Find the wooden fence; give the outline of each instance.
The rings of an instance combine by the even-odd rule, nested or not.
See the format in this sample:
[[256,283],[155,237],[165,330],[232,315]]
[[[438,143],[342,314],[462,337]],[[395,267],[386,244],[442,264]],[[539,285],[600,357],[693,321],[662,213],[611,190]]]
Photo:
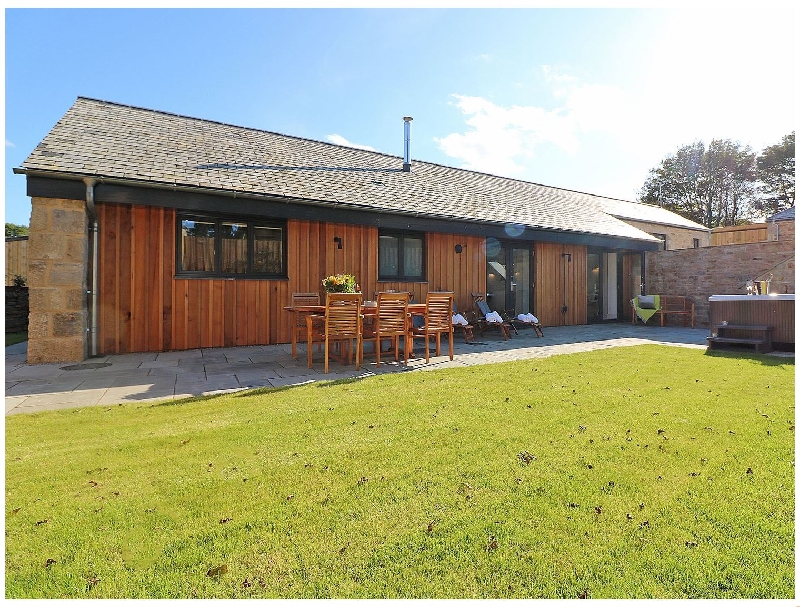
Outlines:
[[767,223],[754,224],[717,228],[712,229],[711,234],[711,242],[712,246],[758,242],[766,241],[768,239],[767,234]]
[[5,286],[12,286],[15,276],[20,276],[27,279],[28,265],[28,236],[6,238],[5,249]]

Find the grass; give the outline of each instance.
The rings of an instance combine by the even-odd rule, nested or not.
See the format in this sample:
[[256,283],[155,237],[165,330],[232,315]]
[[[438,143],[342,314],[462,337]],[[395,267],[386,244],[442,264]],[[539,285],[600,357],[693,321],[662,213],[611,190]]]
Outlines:
[[794,598],[794,360],[657,346],[640,346],[478,367],[400,374],[158,404],[88,408],[6,417],[6,598],[232,598],[236,597],[347,598]]
[[5,333],[5,346],[9,346],[17,344],[28,340],[28,335],[27,330],[23,332],[9,333]]

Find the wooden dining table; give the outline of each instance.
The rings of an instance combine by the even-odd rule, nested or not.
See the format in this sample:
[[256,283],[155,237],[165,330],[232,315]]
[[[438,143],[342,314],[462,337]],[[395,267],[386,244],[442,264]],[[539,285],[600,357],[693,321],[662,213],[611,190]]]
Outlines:
[[[307,346],[309,351],[313,346],[312,334],[314,322],[324,323],[326,306],[321,304],[319,305],[306,305],[284,306],[284,310],[288,312],[292,315],[292,327],[296,324],[298,314],[307,314]],[[420,316],[424,317],[426,313],[426,304],[422,303],[408,304],[408,311],[411,316]],[[377,315],[377,306],[366,306],[362,304],[361,308],[361,312],[366,318]],[[296,337],[294,329],[292,332],[292,353],[296,359]]]

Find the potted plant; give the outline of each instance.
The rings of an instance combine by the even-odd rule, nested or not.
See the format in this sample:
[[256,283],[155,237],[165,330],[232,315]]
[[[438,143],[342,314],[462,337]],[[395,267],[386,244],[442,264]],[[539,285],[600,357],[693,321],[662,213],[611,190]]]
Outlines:
[[355,293],[360,292],[360,286],[357,284],[355,276],[351,274],[337,274],[326,277],[321,281],[326,293]]

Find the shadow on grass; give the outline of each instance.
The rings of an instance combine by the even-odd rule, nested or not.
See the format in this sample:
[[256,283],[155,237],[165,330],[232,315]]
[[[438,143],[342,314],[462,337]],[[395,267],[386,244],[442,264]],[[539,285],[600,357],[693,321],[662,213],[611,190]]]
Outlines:
[[303,383],[276,387],[269,386],[210,394],[191,396],[179,399],[171,400],[163,400],[150,404],[148,408],[174,407],[201,402],[212,401],[221,398],[230,396],[234,398],[244,398],[256,396],[276,394],[282,392],[287,391],[314,384],[314,387],[323,389],[343,385],[355,383],[374,376],[375,375],[364,375],[355,377],[332,380],[315,380]]
[[739,349],[729,349],[725,350],[706,350],[705,356],[717,358],[740,359],[752,360],[759,362],[765,366],[776,367],[786,365],[794,366],[794,357],[790,356],[778,356],[767,354],[757,354],[751,350]]
[[[272,394],[283,391],[311,385],[315,388],[322,389],[326,389],[338,386],[352,384],[371,378],[378,376],[371,373],[352,377],[329,380],[321,379],[311,380],[303,383],[290,385],[279,387],[264,387],[245,390],[235,393],[235,398],[266,394]],[[395,373],[411,371],[411,368],[399,371],[394,371]]]
[[151,408],[177,406],[201,402],[216,400],[225,397],[231,396],[235,398],[241,398],[268,394],[272,394],[297,388],[303,384],[278,387],[264,387],[248,389],[241,389],[236,391],[222,392],[195,396],[191,396],[179,399],[159,401],[148,406]]
[[178,406],[200,402],[214,400],[227,395],[228,394],[220,393],[219,394],[215,394],[192,396],[184,398],[172,400],[164,400],[152,403],[147,408],[154,408]]

